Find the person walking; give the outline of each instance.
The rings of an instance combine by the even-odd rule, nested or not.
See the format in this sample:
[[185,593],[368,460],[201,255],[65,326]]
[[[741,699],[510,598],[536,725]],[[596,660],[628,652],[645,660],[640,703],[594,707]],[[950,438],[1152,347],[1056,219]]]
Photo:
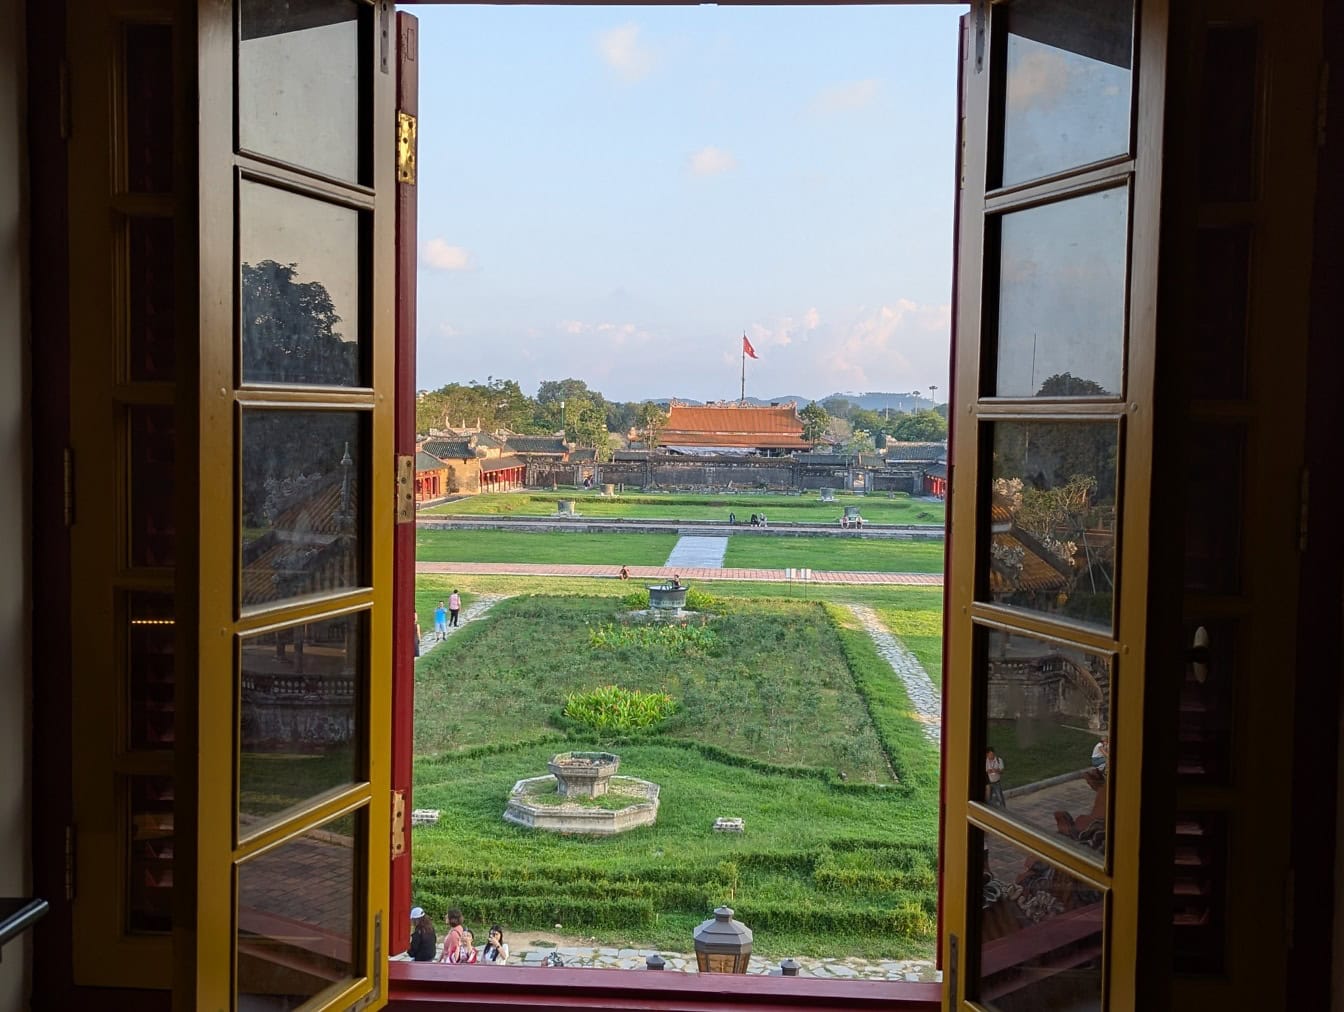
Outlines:
[[1004,762],[996,753],[992,745],[986,747],[985,769],[986,779],[986,799],[988,803],[1006,809],[1006,803],[1001,784],[1001,779],[1004,768]]
[[413,926],[407,954],[414,962],[433,962],[435,957],[436,935],[433,920],[420,906],[412,907],[410,915]]
[[461,599],[458,590],[454,589],[449,598],[449,613],[450,619],[449,624],[454,627],[458,626],[459,622],[459,614],[461,606]]
[[435,629],[438,640],[443,640],[446,636],[448,613],[443,601],[440,601],[434,612]]
[[413,630],[414,636],[414,641],[413,656],[417,658],[421,656],[421,648],[422,636],[421,627],[417,616],[414,617],[414,626]]
[[487,942],[480,950],[480,962],[489,964],[502,965],[506,963],[509,955],[509,949],[503,935],[501,926],[497,924],[490,927]]

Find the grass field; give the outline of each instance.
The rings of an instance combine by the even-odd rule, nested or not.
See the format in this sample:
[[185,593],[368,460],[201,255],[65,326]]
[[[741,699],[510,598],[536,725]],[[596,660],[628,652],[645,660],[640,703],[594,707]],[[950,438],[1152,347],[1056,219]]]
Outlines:
[[581,516],[597,519],[624,518],[628,519],[727,520],[729,512],[735,512],[738,522],[745,523],[752,512],[765,512],[772,523],[791,522],[837,524],[845,506],[858,506],[867,522],[943,526],[944,503],[900,494],[888,499],[885,494],[862,496],[838,494],[834,503],[821,503],[817,492],[807,492],[801,495],[763,494],[700,495],[635,493],[606,498],[591,490],[552,492],[536,491],[474,495],[422,511],[427,515],[496,516],[555,516],[557,499],[573,499]]
[[1085,730],[1075,721],[1073,727],[1061,721],[1046,719],[1023,719],[1019,720],[989,720],[987,739],[1004,761],[1004,782],[1008,787],[1031,783],[1065,773],[1089,768],[1092,749],[1100,737],[1098,732]]
[[[533,532],[518,531],[422,529],[416,532],[418,561],[451,562],[516,562],[565,564],[663,566],[677,541],[676,534]],[[754,534],[729,537],[723,565],[730,568],[807,568],[836,571],[941,573],[943,566],[943,543],[884,539],[781,537]]]
[[416,561],[451,562],[523,562],[569,564],[662,566],[677,541],[677,534],[532,532],[482,530],[453,530],[419,529],[416,538]]
[[726,568],[808,568],[827,571],[938,573],[943,572],[943,542],[878,539],[807,537],[775,537],[756,535],[730,536],[723,563]]
[[[847,953],[895,958],[930,954],[933,936],[938,757],[910,715],[903,689],[862,632],[843,623],[840,613],[783,585],[714,584],[709,590],[719,601],[704,633],[666,641],[600,634],[621,622],[623,586],[615,581],[421,576],[416,597],[433,600],[449,578],[470,594],[542,591],[503,602],[417,663],[415,806],[442,809],[440,826],[416,829],[413,899],[440,918],[447,906],[460,906],[471,922],[498,920],[523,933],[563,924],[566,933],[600,935],[605,942],[687,950],[691,931],[719,902],[729,902],[756,933],[755,949],[768,956],[833,953],[839,936]],[[559,750],[614,747],[622,757],[622,773],[657,781],[662,789],[658,824],[610,839],[559,836],[506,825],[501,817],[508,790],[517,779],[544,774],[546,759]],[[682,708],[654,732],[616,741],[598,739],[559,714],[567,691],[609,684],[670,691]],[[927,611],[929,592],[905,588],[836,588],[893,610]],[[722,814],[746,818],[746,834],[716,834],[709,827]]]

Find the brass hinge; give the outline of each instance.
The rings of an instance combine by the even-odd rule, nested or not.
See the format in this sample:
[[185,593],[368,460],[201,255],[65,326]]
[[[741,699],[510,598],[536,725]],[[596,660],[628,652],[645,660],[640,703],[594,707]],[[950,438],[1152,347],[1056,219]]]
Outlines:
[[381,910],[375,915],[374,922],[373,938],[374,944],[372,974],[372,990],[354,1003],[351,1007],[352,1010],[360,1010],[371,1006],[382,999],[382,967],[383,963],[382,952],[382,937],[383,931],[382,924],[383,916]]
[[65,900],[73,901],[75,894],[75,847],[74,843],[75,835],[74,826],[65,826],[64,854],[65,860]]
[[395,789],[392,793],[391,843],[391,851],[393,858],[402,855],[405,851],[405,791]]
[[411,455],[398,455],[397,459],[395,521],[399,524],[415,522],[415,495],[414,491],[415,471],[415,458]]
[[414,185],[416,180],[417,120],[415,116],[405,112],[398,112],[397,135],[397,182]]
[[1301,470],[1299,484],[1299,514],[1298,547],[1300,552],[1305,552],[1308,545],[1309,491],[1309,469],[1304,466]]
[[74,488],[73,465],[73,450],[67,446],[63,451],[63,511],[64,523],[67,528],[72,526],[74,522]]

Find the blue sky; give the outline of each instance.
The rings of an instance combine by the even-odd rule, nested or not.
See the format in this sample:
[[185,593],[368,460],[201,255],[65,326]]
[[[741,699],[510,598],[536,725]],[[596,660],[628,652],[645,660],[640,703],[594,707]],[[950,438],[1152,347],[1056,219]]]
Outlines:
[[529,393],[544,379],[580,377],[611,399],[737,397],[743,330],[760,357],[747,363],[747,394],[822,396],[835,391],[947,389],[958,7],[545,8],[502,7],[420,7],[419,212],[419,387],[499,377],[518,379]]

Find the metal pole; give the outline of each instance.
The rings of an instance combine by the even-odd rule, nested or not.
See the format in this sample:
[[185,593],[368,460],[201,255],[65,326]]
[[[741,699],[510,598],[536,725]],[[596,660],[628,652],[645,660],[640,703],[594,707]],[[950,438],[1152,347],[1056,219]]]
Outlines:
[[743,344],[741,350],[741,377],[740,400],[740,404],[745,404],[745,362],[746,336],[744,331],[743,340]]

